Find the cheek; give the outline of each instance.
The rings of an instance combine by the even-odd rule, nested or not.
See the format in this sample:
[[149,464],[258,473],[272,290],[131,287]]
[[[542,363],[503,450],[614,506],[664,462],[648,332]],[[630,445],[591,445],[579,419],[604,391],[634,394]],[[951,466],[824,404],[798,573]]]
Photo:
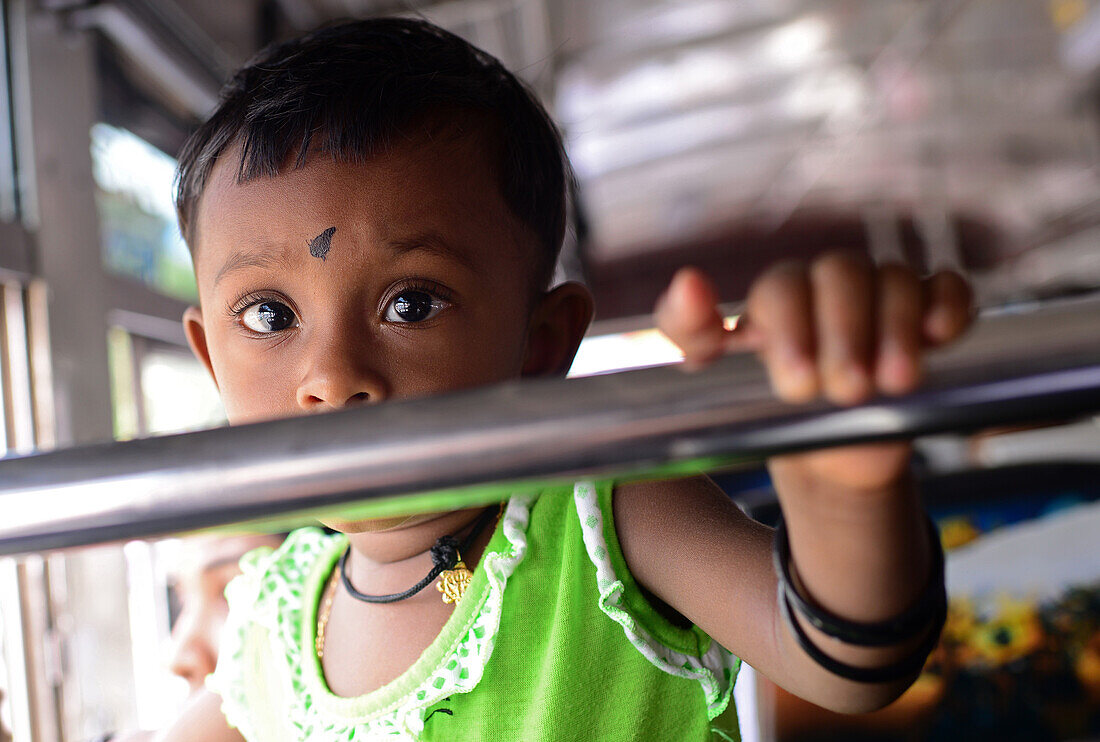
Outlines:
[[245,349],[226,349],[220,356],[211,354],[220,394],[230,424],[239,424],[274,419],[294,413],[296,408],[295,397],[296,387],[293,383],[286,360],[271,353],[252,353]]
[[497,382],[518,378],[521,372],[526,348],[528,318],[524,307],[512,296],[504,300],[486,305],[478,310],[476,320],[468,323],[460,339],[451,344],[451,356],[450,361],[455,372],[467,377],[472,384]]
[[391,383],[397,397],[419,396],[491,384],[519,378],[523,362],[524,328],[504,323],[470,324],[454,332],[428,332],[419,338],[415,336],[402,340],[399,350],[395,349]]

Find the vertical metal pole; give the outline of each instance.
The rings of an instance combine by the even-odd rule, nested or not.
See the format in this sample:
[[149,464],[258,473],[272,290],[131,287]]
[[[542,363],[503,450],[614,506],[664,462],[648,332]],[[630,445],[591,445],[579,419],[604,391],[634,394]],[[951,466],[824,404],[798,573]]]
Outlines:
[[59,657],[54,651],[58,646],[51,626],[45,561],[40,556],[33,555],[20,560],[15,567],[15,581],[19,612],[15,619],[20,623],[22,652],[20,659],[25,669],[24,677],[29,736],[22,738],[16,735],[16,742],[59,742],[63,740],[60,724],[60,690],[58,686]]
[[903,248],[896,210],[891,204],[883,203],[869,206],[862,210],[862,214],[870,255],[878,264],[895,263],[904,265],[908,263]]
[[[23,368],[20,418],[33,427],[17,430],[21,447],[29,431],[32,442],[49,447],[112,439],[112,417],[107,352],[108,285],[102,268],[98,220],[93,196],[90,133],[97,109],[93,35],[64,28],[59,14],[43,10],[28,0],[8,0],[5,4],[9,38],[12,108],[20,213],[26,231],[33,235],[35,277],[28,289],[18,291],[21,327],[19,365]],[[86,734],[80,717],[81,678],[96,675],[86,664],[95,659],[74,652],[75,673],[62,661],[70,648],[72,611],[86,612],[93,582],[88,575],[93,568],[122,576],[126,567],[120,549],[98,551],[92,566],[87,555],[57,555],[47,561],[32,558],[18,566],[14,592],[19,600],[30,725],[29,742],[60,742]],[[105,607],[80,627],[106,637],[118,634],[117,609]],[[4,307],[10,315],[16,307],[16,290],[4,288]],[[112,660],[128,665],[127,651],[112,645]],[[117,685],[107,666],[102,668],[107,686]]]
[[3,633],[0,637],[8,670],[7,677],[1,679],[8,695],[5,701],[10,712],[11,729],[15,742],[29,742],[35,738],[31,712],[29,676],[25,672],[26,645],[22,615],[18,564],[15,558],[0,559],[0,607],[3,611],[0,622]]
[[8,355],[6,347],[6,334],[1,331],[6,325],[6,317],[2,301],[0,303],[0,452],[6,452],[11,449],[10,442],[13,437],[14,421],[10,413],[11,405],[8,401],[11,386],[8,380],[7,361]]
[[9,61],[8,28],[8,10],[6,1],[0,4],[0,221],[13,222],[17,220],[19,215],[18,189],[16,179],[15,144],[11,90],[11,73]]
[[[10,707],[16,742],[51,742],[62,739],[59,722],[61,709],[61,648],[54,630],[48,569],[42,558],[33,557],[23,561],[5,560],[0,566],[0,604],[3,608],[3,644],[9,667]],[[4,441],[6,450],[25,453],[35,448],[35,423],[24,289],[18,282],[0,283],[0,376],[3,380]]]
[[142,383],[142,360],[148,351],[148,342],[145,338],[135,335],[129,335],[131,352],[129,358],[131,378],[130,390],[136,415],[136,428],[139,436],[145,436],[149,435],[148,418]]
[[29,102],[31,96],[29,67],[27,22],[28,0],[6,0],[5,5],[7,28],[9,85],[15,169],[15,201],[18,216],[27,229],[33,231],[39,223],[37,207],[37,186],[31,158],[33,123]]
[[[0,720],[0,726],[6,721],[10,729],[0,731],[0,737],[7,739],[5,732],[10,732],[18,742],[31,742],[34,736],[34,727],[32,722],[29,678],[26,671],[26,648],[17,560],[9,558],[0,560],[0,660],[5,673],[0,679],[0,686],[7,695],[0,703],[6,711],[6,718]],[[13,223],[20,216],[12,93],[9,3],[0,1],[0,220]],[[8,323],[4,303],[0,300],[0,454],[13,448],[15,422],[10,401],[12,386],[9,380],[6,327]]]
[[39,279],[31,279],[25,290],[25,311],[27,319],[27,337],[30,362],[30,378],[33,397],[36,443],[39,450],[51,450],[57,447],[56,433],[57,429],[53,395],[52,359],[49,338],[48,292],[45,283]]
[[[928,266],[931,271],[946,270],[965,272],[965,267],[953,218],[946,200],[941,195],[945,186],[941,183],[929,183],[925,185],[928,202],[918,208],[916,214],[916,226],[922,240]],[[942,166],[937,165],[938,169],[942,170]]]
[[[45,573],[40,559],[32,558],[26,561],[6,560],[0,565],[0,607],[3,611],[3,635],[4,655],[9,665],[6,685],[10,690],[9,704],[16,742],[34,742],[59,739],[56,725],[57,691],[48,667],[45,637],[49,635],[48,600],[44,591]],[[3,450],[24,453],[33,451],[35,434],[23,288],[17,281],[0,283],[0,376],[2,391],[2,409]]]
[[0,287],[0,298],[3,304],[3,333],[5,392],[5,403],[9,410],[10,436],[7,441],[7,449],[20,454],[31,453],[35,448],[35,429],[27,330],[23,288],[19,283],[9,282]]
[[14,2],[13,6],[24,6],[21,28],[12,20],[13,35],[22,30],[24,64],[12,66],[26,71],[25,98],[15,102],[22,109],[29,109],[31,130],[22,132],[21,171],[34,171],[37,223],[32,227],[36,235],[37,276],[48,286],[49,333],[53,368],[53,392],[58,442],[62,445],[111,439],[111,416],[106,339],[106,282],[101,263],[98,222],[92,190],[93,177],[89,134],[96,115],[95,55],[90,33],[64,30],[56,14],[26,11],[24,2]]

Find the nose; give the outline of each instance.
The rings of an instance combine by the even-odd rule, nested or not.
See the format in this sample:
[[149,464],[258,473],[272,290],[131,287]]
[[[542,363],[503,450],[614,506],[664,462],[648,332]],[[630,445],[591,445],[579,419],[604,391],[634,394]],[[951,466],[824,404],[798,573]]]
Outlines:
[[187,682],[192,694],[202,689],[206,676],[214,671],[217,660],[217,651],[203,635],[195,616],[181,615],[174,636],[172,655],[169,664],[170,671]]
[[390,395],[386,380],[365,361],[368,351],[354,338],[342,338],[335,336],[313,349],[308,360],[308,367],[296,391],[296,400],[301,410],[309,412],[321,412],[361,404],[380,402]]

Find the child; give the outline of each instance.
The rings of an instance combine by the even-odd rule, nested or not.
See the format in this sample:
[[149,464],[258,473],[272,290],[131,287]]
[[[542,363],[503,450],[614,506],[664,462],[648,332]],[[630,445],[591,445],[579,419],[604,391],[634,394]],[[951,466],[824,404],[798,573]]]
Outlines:
[[[238,565],[244,554],[263,548],[270,550],[282,542],[282,535],[241,535],[237,536],[196,536],[184,540],[182,558],[174,570],[179,612],[172,627],[172,648],[169,664],[169,671],[187,683],[190,696],[203,691],[205,679],[214,669],[218,657],[221,629],[229,612],[224,593],[228,582],[242,571]],[[105,734],[95,738],[96,742],[146,742],[154,738],[153,731],[132,731]]]
[[202,691],[206,676],[213,672],[219,652],[221,629],[229,612],[224,595],[227,584],[240,573],[239,563],[243,555],[257,549],[273,549],[281,544],[283,537],[279,535],[242,535],[238,536],[196,536],[184,540],[181,560],[174,570],[179,612],[172,628],[172,648],[169,664],[169,671],[186,682],[191,695]]
[[[936,548],[906,474],[907,446],[884,444],[778,458],[769,462],[791,533],[783,583],[771,566],[772,531],[749,520],[706,478],[618,485],[582,482],[563,492],[518,492],[499,507],[364,521],[327,521],[338,535],[302,528],[272,554],[246,558],[245,571],[228,589],[231,611],[218,668],[167,740],[424,740],[725,739],[738,736],[731,692],[740,657],[798,695],[838,710],[857,711],[881,707],[908,687],[937,633],[942,577],[934,565]],[[565,226],[564,192],[569,171],[556,130],[533,96],[492,58],[445,32],[417,20],[377,19],[332,27],[265,52],[230,83],[214,116],[193,135],[181,156],[178,204],[182,229],[195,258],[201,305],[183,318],[190,343],[218,385],[232,424],[311,413],[566,371],[592,314],[590,294],[573,282],[547,289]],[[759,278],[748,299],[749,324],[732,334],[723,330],[710,283],[694,270],[679,273],[658,305],[659,324],[697,365],[738,344],[759,348],[779,396],[796,402],[822,394],[842,404],[915,387],[922,346],[951,340],[968,323],[969,297],[961,278],[943,273],[924,282],[900,267],[876,269],[855,258],[831,254],[810,266],[784,265]],[[790,585],[787,601],[777,602],[777,583]]]

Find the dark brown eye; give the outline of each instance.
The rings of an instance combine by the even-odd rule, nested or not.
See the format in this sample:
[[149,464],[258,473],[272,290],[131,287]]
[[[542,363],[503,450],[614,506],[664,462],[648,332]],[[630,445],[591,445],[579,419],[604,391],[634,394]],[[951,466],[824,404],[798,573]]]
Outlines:
[[387,308],[385,319],[390,322],[407,323],[421,322],[433,316],[443,307],[443,303],[427,292],[416,290],[405,290],[392,300]]
[[294,325],[296,321],[293,311],[283,303],[275,301],[268,301],[255,304],[247,308],[241,315],[241,322],[250,330],[263,334],[278,332]]

